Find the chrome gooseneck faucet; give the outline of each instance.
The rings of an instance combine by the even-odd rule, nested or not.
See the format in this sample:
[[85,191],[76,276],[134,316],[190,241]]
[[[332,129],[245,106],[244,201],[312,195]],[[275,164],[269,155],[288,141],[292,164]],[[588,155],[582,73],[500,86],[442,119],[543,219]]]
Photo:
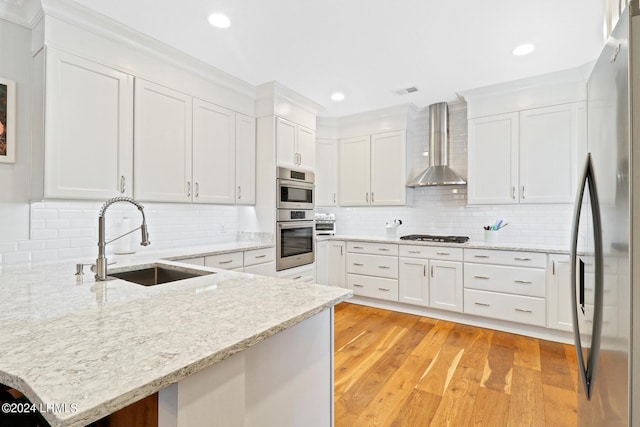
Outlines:
[[[107,274],[107,260],[105,254],[106,245],[112,242],[130,234],[140,229],[142,239],[140,244],[147,247],[150,243],[144,211],[144,207],[133,199],[128,197],[119,196],[108,200],[104,203],[100,210],[98,220],[98,257],[96,261],[96,272],[95,276],[96,280],[101,281],[106,280]],[[141,213],[142,217],[142,225],[128,232],[109,241],[105,241],[105,214],[108,207],[116,202],[127,202],[136,206]]]

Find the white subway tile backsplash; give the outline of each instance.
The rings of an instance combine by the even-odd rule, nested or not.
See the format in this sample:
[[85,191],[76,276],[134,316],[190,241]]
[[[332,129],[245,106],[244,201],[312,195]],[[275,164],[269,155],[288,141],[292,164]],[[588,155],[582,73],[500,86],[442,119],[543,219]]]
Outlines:
[[31,252],[13,252],[9,253],[4,253],[2,259],[3,264],[17,264],[29,262],[31,259]]

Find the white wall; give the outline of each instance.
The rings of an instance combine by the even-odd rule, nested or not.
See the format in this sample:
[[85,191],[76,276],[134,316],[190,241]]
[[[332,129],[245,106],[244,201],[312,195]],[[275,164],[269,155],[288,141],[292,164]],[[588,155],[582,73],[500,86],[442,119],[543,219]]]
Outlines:
[[11,241],[28,238],[29,226],[29,206],[27,202],[30,196],[31,156],[31,133],[30,128],[31,112],[31,56],[30,52],[31,30],[5,20],[0,19],[0,77],[16,81],[16,106],[17,110],[16,119],[16,160],[15,164],[0,163],[0,241]]
[[[410,205],[405,207],[318,208],[317,212],[335,212],[337,217],[337,229],[339,234],[375,236],[382,237],[386,235],[385,222],[397,218],[403,220],[403,225],[398,228],[397,235],[414,234],[465,235],[476,241],[482,241],[484,237],[483,226],[492,224],[499,219],[503,219],[510,224],[500,232],[500,241],[506,243],[524,243],[564,248],[569,248],[571,216],[573,212],[573,205],[524,205],[466,206],[466,186],[417,188],[409,191]],[[467,174],[467,129],[466,102],[449,103],[450,153],[449,164],[454,171],[466,178]],[[417,122],[408,127],[416,129],[407,138],[407,150],[409,161],[407,168],[409,177],[413,177],[428,166],[428,157],[422,156],[422,152],[428,151],[428,108],[424,108],[417,116]]]

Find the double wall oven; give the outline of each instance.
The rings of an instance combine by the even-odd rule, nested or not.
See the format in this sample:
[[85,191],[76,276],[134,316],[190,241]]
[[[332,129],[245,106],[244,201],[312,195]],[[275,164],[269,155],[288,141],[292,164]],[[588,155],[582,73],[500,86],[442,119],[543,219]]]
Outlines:
[[312,263],[315,261],[314,245],[314,193],[315,189],[313,173],[282,168],[277,169],[277,205],[276,228],[276,270],[279,271]]

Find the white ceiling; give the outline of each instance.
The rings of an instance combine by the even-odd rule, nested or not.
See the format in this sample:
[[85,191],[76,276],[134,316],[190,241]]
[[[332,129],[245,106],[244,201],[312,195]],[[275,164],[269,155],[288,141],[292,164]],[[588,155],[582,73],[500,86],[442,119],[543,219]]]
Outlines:
[[[603,0],[438,0],[191,0],[179,1],[157,0],[75,0],[82,4],[207,62],[253,85],[275,80],[326,107],[322,116],[340,116],[410,102],[422,107],[434,102],[454,100],[459,91],[579,66],[596,58],[603,44]],[[227,30],[212,28],[207,21],[208,14],[220,10],[230,16],[233,25]],[[537,49],[527,57],[516,57],[511,54],[513,47],[524,42],[534,43]],[[416,85],[419,92],[398,97],[392,91]],[[347,98],[341,103],[332,102],[329,95],[337,90],[344,92]]]

